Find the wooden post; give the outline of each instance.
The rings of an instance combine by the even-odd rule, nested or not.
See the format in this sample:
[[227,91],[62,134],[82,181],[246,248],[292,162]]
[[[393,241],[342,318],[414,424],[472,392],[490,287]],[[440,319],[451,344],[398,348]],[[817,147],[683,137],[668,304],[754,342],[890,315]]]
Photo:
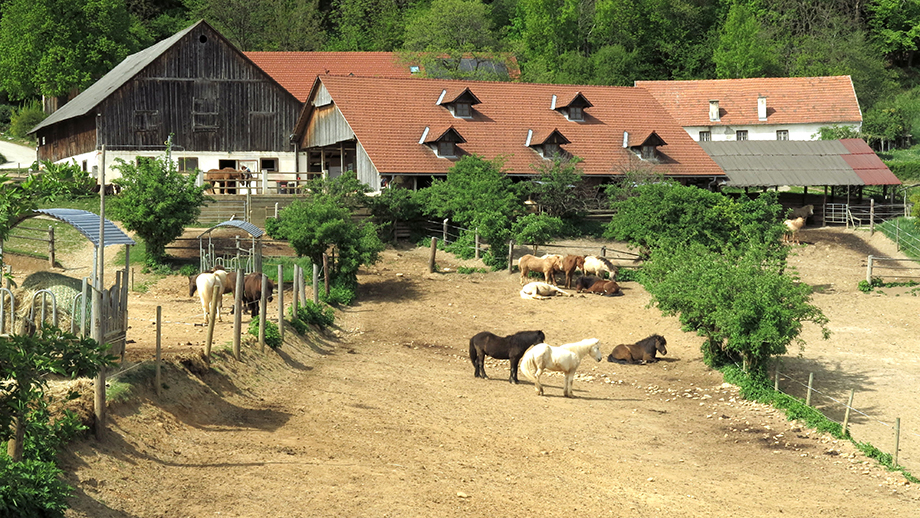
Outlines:
[[508,263],[508,270],[509,274],[514,272],[513,271],[513,254],[514,242],[513,240],[509,240]]
[[896,224],[896,246],[897,252],[901,250],[900,244],[899,229],[900,218],[896,218],[895,220]]
[[54,269],[55,263],[55,246],[54,229],[53,225],[48,227],[49,249],[49,266]]
[[447,238],[448,232],[448,223],[449,219],[445,218],[443,221],[443,234],[442,239],[445,244],[449,242]]
[[606,246],[602,246],[601,249],[601,255],[602,257],[606,257],[606,250],[607,250]]
[[870,197],[870,236],[874,235],[874,214],[875,210],[874,203],[874,199]]
[[319,289],[318,285],[319,275],[319,265],[313,264],[312,280],[313,292],[313,300],[314,304],[319,304]]
[[892,467],[897,469],[898,463],[899,442],[900,428],[900,417],[896,418],[894,430],[895,436],[895,445],[892,457]]
[[328,299],[330,291],[330,281],[329,262],[327,254],[323,254],[323,260],[324,282],[325,295]]
[[278,324],[280,338],[283,344],[284,332],[284,314],[283,279],[283,268],[280,264],[277,266],[278,280]]
[[848,403],[845,412],[842,428],[843,433],[846,435],[848,434],[848,423],[851,409],[853,404],[855,389],[851,389]]
[[[92,305],[93,325],[92,338],[101,345],[104,341],[103,307],[104,266],[105,198],[105,144],[101,148],[101,162],[99,178],[100,184],[100,203],[99,236],[95,257],[96,258]],[[103,442],[105,438],[106,420],[106,370],[104,366],[98,371],[94,381],[94,412],[95,416],[94,435],[98,441]]]
[[429,261],[429,273],[434,273],[435,269],[436,260],[437,242],[437,238],[432,237],[431,239]]
[[777,361],[775,366],[774,385],[774,389],[775,391],[779,391],[779,380],[780,376],[779,371],[779,365]]
[[867,267],[866,282],[870,284],[871,286],[872,278],[873,262],[874,256],[870,255],[868,256]]
[[206,363],[210,368],[210,355],[213,338],[213,334],[215,323],[217,319],[218,309],[218,303],[222,295],[221,292],[221,287],[219,283],[216,283],[212,290],[212,298],[210,304],[208,319],[208,328],[206,342],[206,352],[205,357]]
[[813,383],[813,379],[814,375],[812,371],[810,374],[809,372],[809,378],[807,390],[806,401],[806,406],[811,406],[811,396]]
[[261,350],[264,354],[265,346],[265,333],[266,321],[267,299],[269,295],[268,290],[268,277],[263,274],[262,277],[262,284],[260,304],[259,325],[259,339]]
[[155,388],[157,397],[160,397],[161,393],[161,333],[162,311],[162,307],[157,305],[156,312],[156,344],[155,367]]
[[238,269],[236,277],[236,285],[234,289],[234,309],[235,307],[234,316],[233,347],[234,355],[237,361],[241,361],[241,320],[243,311],[242,304],[242,297],[244,276],[242,269]]
[[292,312],[293,318],[297,318],[300,303],[299,296],[299,267],[296,263],[293,266],[292,293]]
[[475,247],[474,254],[475,254],[474,258],[477,260],[481,259],[480,258],[480,236],[477,228],[475,232]]

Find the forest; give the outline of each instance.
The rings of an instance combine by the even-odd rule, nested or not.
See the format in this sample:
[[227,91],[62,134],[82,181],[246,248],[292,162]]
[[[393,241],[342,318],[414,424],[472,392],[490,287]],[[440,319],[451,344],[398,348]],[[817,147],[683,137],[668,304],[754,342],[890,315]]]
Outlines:
[[518,80],[529,82],[631,86],[635,80],[696,79],[851,75],[864,116],[863,138],[908,147],[920,121],[920,94],[916,70],[920,31],[920,0],[243,0],[0,0],[0,130],[10,123],[11,116],[42,97],[62,96],[87,87],[126,57],[204,18],[243,51],[387,51],[429,56],[469,55],[514,61],[521,72]]

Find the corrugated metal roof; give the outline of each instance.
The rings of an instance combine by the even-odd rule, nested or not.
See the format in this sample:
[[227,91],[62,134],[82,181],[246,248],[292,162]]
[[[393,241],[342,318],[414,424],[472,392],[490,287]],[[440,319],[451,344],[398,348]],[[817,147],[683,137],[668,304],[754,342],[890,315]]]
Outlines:
[[[52,217],[71,225],[92,242],[96,248],[99,244],[99,230],[100,216],[91,212],[77,209],[38,209],[33,212]],[[104,246],[119,245],[136,245],[134,241],[109,220],[105,218],[104,227]]]
[[[699,142],[701,146],[724,171],[729,180],[726,185],[740,187],[767,187],[788,185],[797,186],[856,185],[896,185],[900,183],[861,139],[853,139],[863,143],[864,148],[846,141],[833,140],[827,141],[747,141]],[[850,149],[860,152],[855,155]]]
[[252,224],[243,220],[228,220],[212,227],[201,233],[198,237],[200,238],[206,234],[218,228],[230,226],[238,228],[245,231],[254,237],[260,237],[265,234],[263,230]]
[[33,133],[44,127],[66,120],[87,114],[109,96],[130,80],[174,44],[187,34],[202,24],[207,24],[202,20],[186,29],[143,50],[129,56],[101,78],[29,131]]

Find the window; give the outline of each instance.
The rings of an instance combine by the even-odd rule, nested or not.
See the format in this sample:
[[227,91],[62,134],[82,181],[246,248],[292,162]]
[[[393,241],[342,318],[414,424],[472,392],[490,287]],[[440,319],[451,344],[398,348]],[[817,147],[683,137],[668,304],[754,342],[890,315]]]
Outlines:
[[788,130],[777,130],[776,132],[776,136],[777,140],[789,140],[789,134]]
[[455,117],[470,118],[471,116],[471,107],[470,103],[462,102],[457,102],[454,107],[454,113]]
[[155,110],[134,110],[134,123],[135,131],[147,131],[156,130],[159,126],[159,111]]
[[582,121],[584,120],[582,107],[571,106],[569,109],[569,120],[578,121]]
[[195,172],[198,168],[198,157],[178,157],[178,170],[181,172]]
[[543,145],[543,157],[548,159],[561,154],[561,147],[557,144],[553,144],[547,143]]
[[738,130],[736,133],[736,140],[739,141],[744,141],[748,140],[748,131],[746,130]]
[[655,146],[649,145],[643,145],[641,148],[641,159],[650,159],[655,158]]
[[265,171],[278,171],[278,159],[274,158],[261,158],[260,161],[260,170]]
[[193,100],[193,110],[192,115],[193,131],[213,131],[219,129],[219,115],[217,101],[215,98],[194,97]]
[[699,141],[702,142],[706,142],[711,141],[711,132],[709,131],[700,131],[699,134]]
[[452,157],[456,156],[455,146],[455,142],[439,141],[438,144],[438,156],[443,157]]

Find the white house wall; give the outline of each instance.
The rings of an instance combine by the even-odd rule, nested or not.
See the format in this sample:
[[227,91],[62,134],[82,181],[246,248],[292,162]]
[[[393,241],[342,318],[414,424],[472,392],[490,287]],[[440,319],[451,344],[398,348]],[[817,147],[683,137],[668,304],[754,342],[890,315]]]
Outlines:
[[[171,158],[175,161],[181,158],[198,158],[198,169],[205,171],[213,169],[220,169],[220,160],[233,160],[247,165],[252,170],[257,171],[262,158],[277,159],[279,172],[295,172],[295,162],[294,153],[252,152],[230,153],[196,152],[189,152],[173,151]],[[106,150],[105,157],[106,164],[105,169],[106,183],[121,176],[120,172],[115,167],[118,159],[135,164],[138,157],[160,158],[164,156],[164,152],[149,152]],[[98,178],[102,159],[102,151],[95,151],[58,161],[58,163],[70,163],[74,161],[83,169],[89,172],[93,178]]]
[[[817,135],[820,128],[835,125],[833,124],[793,124],[789,125],[750,125],[714,126],[689,126],[684,128],[690,137],[699,142],[700,131],[710,131],[712,141],[736,141],[736,131],[748,130],[748,140],[777,140],[777,130],[785,130],[789,132],[789,140],[805,141],[818,140]],[[848,127],[859,131],[861,124],[836,124],[840,126]]]

